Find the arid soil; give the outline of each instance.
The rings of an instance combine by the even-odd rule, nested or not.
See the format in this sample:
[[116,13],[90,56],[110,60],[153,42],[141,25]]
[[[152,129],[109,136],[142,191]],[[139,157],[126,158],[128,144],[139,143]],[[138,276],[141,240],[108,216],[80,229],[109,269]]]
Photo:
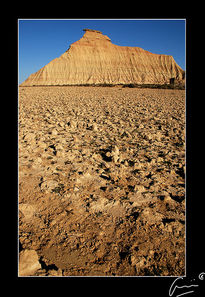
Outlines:
[[185,275],[185,90],[144,89],[115,87],[83,87],[19,87],[19,253],[19,275],[52,276],[175,276]]

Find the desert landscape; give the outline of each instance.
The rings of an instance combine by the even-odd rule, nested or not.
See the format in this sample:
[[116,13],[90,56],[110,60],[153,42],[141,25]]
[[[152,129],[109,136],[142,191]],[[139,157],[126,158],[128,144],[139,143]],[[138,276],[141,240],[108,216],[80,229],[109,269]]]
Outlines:
[[[18,144],[19,160],[19,272],[19,276],[179,276],[185,274],[185,90],[171,89],[131,88],[121,85],[109,86],[27,86],[22,84],[19,88],[19,140]],[[43,78],[50,77],[48,72]]]

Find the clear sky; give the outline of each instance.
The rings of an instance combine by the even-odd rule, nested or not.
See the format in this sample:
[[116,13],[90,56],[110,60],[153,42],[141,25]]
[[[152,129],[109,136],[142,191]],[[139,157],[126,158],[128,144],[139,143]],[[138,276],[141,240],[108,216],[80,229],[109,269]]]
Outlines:
[[83,29],[87,28],[97,30],[108,36],[113,44],[124,46],[132,46],[140,47],[153,53],[160,54],[172,55],[179,66],[185,71],[185,19],[177,19],[173,20],[169,19],[150,19],[144,20],[136,19],[104,19],[75,19],[65,20],[61,19],[57,20],[53,19],[49,20],[39,20],[19,19],[19,36],[19,83],[22,83],[30,74],[35,72],[47,64],[53,59],[58,57],[68,49],[70,44],[80,39],[84,34]]

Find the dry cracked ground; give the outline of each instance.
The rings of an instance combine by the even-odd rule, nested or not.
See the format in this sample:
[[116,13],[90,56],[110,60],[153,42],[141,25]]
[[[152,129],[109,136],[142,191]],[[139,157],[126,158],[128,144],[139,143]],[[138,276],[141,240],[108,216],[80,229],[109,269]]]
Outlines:
[[120,86],[110,87],[71,87],[19,87],[19,244],[19,275],[50,276],[176,276],[185,274],[185,90],[177,90],[124,88]]

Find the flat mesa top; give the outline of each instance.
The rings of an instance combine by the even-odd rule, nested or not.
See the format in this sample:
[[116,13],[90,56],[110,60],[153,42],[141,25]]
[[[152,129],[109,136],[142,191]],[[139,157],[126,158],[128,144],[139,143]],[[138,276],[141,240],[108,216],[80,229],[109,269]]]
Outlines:
[[97,30],[87,29],[88,28],[82,30],[85,31],[86,33],[86,31],[98,33],[102,34],[102,32]]

